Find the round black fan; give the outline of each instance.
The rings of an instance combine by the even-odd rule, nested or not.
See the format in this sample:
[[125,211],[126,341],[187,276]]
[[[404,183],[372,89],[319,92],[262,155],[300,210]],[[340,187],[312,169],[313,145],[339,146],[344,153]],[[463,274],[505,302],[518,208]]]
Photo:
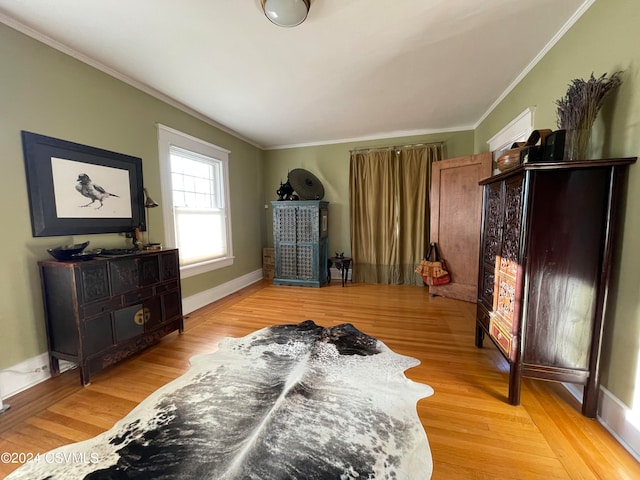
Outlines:
[[292,169],[288,175],[288,181],[301,200],[321,200],[324,196],[324,188],[320,180],[307,170],[301,169]]

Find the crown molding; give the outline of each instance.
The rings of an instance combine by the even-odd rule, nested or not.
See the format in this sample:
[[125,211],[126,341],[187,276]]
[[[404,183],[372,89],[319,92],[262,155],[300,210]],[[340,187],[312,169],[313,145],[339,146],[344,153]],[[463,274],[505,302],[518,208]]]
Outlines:
[[474,126],[463,126],[441,129],[430,129],[403,131],[399,131],[380,133],[364,136],[324,141],[283,145],[277,145],[262,147],[265,150],[276,150],[307,147],[329,145],[348,143],[353,143],[376,140],[414,136],[433,134],[449,133],[473,130]]
[[597,0],[586,0],[580,7],[568,20],[563,26],[552,38],[507,88],[493,103],[472,128],[475,130],[507,96],[528,74],[557,43],[565,34],[581,17],[592,5]]

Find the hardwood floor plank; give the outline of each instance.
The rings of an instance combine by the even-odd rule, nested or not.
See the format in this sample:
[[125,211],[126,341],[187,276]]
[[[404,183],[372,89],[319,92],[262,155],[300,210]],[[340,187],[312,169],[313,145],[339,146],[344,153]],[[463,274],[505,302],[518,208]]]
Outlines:
[[[417,358],[421,364],[406,371],[407,378],[433,386],[436,394],[418,402],[417,409],[431,446],[434,464],[433,480],[545,480],[550,479],[627,480],[640,479],[640,465],[598,422],[581,416],[578,404],[562,386],[541,381],[525,380],[522,387],[522,405],[515,407],[507,403],[508,365],[489,341],[483,350],[474,347],[475,305],[440,297],[432,297],[422,287],[356,284],[349,283],[343,288],[339,283],[318,289],[301,287],[275,286],[265,280],[187,315],[184,335],[172,334],[145,351],[95,376],[87,388],[80,385],[77,371],[71,371],[6,400],[13,408],[0,417],[0,451],[42,452],[64,444],[90,438],[109,428],[151,393],[188,370],[191,356],[215,352],[220,341],[224,336],[240,337],[272,324],[297,323],[310,318],[325,327],[349,322],[362,331],[379,339],[397,353]],[[5,475],[20,465],[0,464],[0,476]]]

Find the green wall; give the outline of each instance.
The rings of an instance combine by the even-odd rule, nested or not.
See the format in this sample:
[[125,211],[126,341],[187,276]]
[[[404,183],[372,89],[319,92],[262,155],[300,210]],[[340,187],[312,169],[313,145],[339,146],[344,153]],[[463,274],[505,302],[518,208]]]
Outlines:
[[[230,150],[230,173],[231,207],[235,261],[233,266],[183,280],[183,296],[189,296],[261,268],[261,251],[264,241],[264,216],[261,209],[264,196],[262,151],[251,145],[87,65],[5,26],[0,24],[0,145],[2,152],[0,182],[0,204],[2,208],[2,231],[0,245],[3,255],[0,286],[0,370],[47,351],[37,261],[50,258],[45,249],[56,246],[90,240],[89,248],[130,246],[127,240],[120,234],[38,238],[32,237],[20,132],[24,130],[143,158],[144,182],[152,197],[161,203],[156,123],[161,123]],[[162,206],[151,210],[152,240],[163,241]]]
[[265,211],[265,219],[267,227],[267,245],[273,246],[272,210],[270,202],[277,199],[276,193],[281,181],[285,183],[289,171],[296,168],[302,168],[314,174],[323,184],[325,191],[324,200],[330,201],[329,214],[329,253],[339,252],[350,253],[349,214],[349,175],[350,149],[380,146],[405,145],[417,143],[445,142],[445,157],[452,158],[473,153],[474,141],[473,131],[431,134],[398,138],[388,138],[359,142],[344,143],[264,151],[265,166],[264,183],[265,203],[268,207]]
[[[475,152],[487,151],[486,141],[528,106],[535,106],[535,128],[557,128],[554,101],[564,95],[570,81],[575,78],[588,78],[593,71],[594,76],[624,70],[623,85],[605,104],[595,125],[591,151],[595,158],[620,157],[634,157],[640,155],[640,20],[640,3],[636,0],[598,0],[589,9],[524,79],[476,129]],[[635,275],[640,269],[640,165],[630,166],[626,204],[623,209],[624,223],[616,254],[617,258],[609,300],[606,320],[602,367],[602,384],[628,406],[633,407],[640,342],[640,283]]]

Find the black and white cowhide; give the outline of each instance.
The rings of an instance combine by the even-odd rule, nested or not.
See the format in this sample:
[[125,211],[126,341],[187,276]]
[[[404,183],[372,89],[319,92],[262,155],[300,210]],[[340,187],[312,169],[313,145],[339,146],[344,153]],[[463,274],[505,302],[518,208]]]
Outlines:
[[110,430],[89,440],[65,446],[40,456],[40,461],[28,463],[8,476],[8,480],[109,479],[334,480],[390,479],[421,480],[431,478],[432,460],[427,438],[416,413],[416,401],[433,393],[431,387],[408,380],[402,372],[419,363],[416,359],[396,354],[381,342],[360,332],[349,323],[325,329],[310,320],[296,325],[282,325],[265,328],[242,338],[224,338],[217,352],[193,357],[189,371],[148,397]]

